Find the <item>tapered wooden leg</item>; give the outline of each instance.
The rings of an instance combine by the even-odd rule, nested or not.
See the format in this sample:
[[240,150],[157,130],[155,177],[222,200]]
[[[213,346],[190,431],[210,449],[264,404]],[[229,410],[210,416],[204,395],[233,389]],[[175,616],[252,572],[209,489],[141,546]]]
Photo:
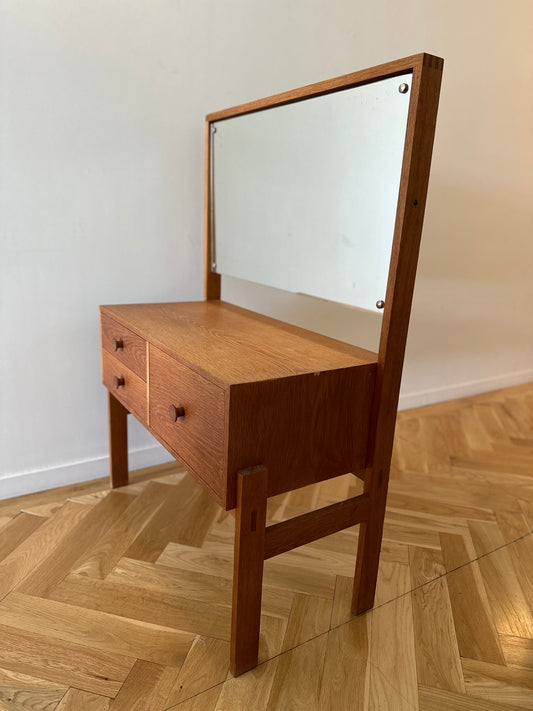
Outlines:
[[265,537],[267,490],[267,470],[263,467],[255,467],[238,473],[234,564],[230,668],[233,675],[237,676],[257,666],[258,658]]
[[110,481],[112,489],[128,484],[128,458],[127,435],[127,410],[108,390],[109,443],[110,457]]

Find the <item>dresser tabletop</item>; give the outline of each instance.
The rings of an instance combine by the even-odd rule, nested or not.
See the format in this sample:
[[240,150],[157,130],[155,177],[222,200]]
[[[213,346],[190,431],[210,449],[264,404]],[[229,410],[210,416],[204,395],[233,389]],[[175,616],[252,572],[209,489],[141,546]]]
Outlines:
[[135,333],[221,387],[226,388],[234,384],[260,381],[372,364],[377,363],[377,354],[256,313],[222,301],[187,302],[101,306],[101,312],[125,325]]

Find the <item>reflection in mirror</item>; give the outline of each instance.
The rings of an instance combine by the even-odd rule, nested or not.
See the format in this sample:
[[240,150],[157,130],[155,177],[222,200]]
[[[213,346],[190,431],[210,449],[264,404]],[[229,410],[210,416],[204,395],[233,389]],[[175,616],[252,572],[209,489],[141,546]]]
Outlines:
[[385,299],[400,180],[408,111],[411,73],[301,101],[215,122],[211,138],[213,254],[215,272],[293,292],[307,294],[377,312],[376,303]]
[[359,309],[301,294],[297,294],[256,283],[225,276],[221,286],[221,297],[223,301],[241,306],[250,310],[358,347],[374,352],[378,352],[382,323],[381,312]]

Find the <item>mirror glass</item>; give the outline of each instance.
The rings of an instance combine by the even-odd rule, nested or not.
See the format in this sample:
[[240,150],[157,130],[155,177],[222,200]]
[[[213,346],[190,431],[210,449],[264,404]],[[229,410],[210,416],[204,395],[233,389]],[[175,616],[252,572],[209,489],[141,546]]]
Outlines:
[[212,124],[211,145],[211,187],[213,271],[285,290],[343,303],[377,312],[376,303],[385,297],[399,189],[412,75],[406,74],[277,107],[225,119]]

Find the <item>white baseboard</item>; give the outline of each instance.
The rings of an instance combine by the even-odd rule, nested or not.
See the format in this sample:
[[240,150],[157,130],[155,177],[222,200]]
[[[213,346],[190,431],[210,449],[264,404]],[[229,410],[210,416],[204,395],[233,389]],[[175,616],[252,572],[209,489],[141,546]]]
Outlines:
[[[101,456],[96,458],[68,463],[44,469],[18,473],[4,478],[0,478],[0,500],[83,482],[107,476],[109,469],[109,456]],[[129,451],[128,458],[129,469],[133,470],[161,464],[172,460],[171,456],[161,445],[157,444]]]
[[474,395],[526,383],[533,381],[533,370],[528,370],[471,381],[409,393],[401,393],[399,401],[399,410],[405,410]]

